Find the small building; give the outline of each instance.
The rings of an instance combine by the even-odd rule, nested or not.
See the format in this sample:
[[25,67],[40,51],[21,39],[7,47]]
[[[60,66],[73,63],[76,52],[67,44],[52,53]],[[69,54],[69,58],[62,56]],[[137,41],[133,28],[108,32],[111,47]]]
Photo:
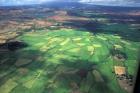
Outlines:
[[2,39],[2,41],[0,38],[0,45],[6,43],[6,40]]
[[6,43],[7,39],[7,37],[3,35],[4,36],[0,35],[0,44],[2,44]]
[[121,75],[126,74],[126,68],[121,66],[114,66],[116,76],[117,75]]

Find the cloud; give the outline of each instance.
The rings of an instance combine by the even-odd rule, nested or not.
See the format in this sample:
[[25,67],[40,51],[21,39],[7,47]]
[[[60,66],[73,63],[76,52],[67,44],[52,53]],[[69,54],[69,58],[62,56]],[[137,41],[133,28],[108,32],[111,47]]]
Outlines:
[[118,6],[140,6],[140,0],[80,0],[80,2],[85,3],[89,3],[99,5],[105,5]]
[[0,0],[0,5],[18,5],[31,4],[39,4],[50,0]]
[[140,0],[0,0],[0,5],[19,5],[34,4],[39,4],[49,1],[66,1],[64,2],[72,1],[86,3],[103,4],[102,5],[114,4],[115,6],[116,4],[119,5],[125,5],[133,3],[133,5],[139,3],[140,3]]

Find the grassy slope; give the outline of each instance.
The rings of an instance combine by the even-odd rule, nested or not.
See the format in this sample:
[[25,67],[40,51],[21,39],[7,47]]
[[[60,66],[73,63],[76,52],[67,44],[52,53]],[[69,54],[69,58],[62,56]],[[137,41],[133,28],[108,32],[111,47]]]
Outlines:
[[[98,34],[94,35],[91,33],[84,31],[78,31],[74,29],[60,29],[62,30],[50,31],[48,32],[42,31],[31,33],[27,33],[20,37],[18,38],[21,40],[25,41],[29,46],[26,48],[15,52],[13,56],[15,59],[18,58],[25,59],[23,58],[32,59],[32,63],[29,64],[21,67],[17,67],[13,64],[14,72],[9,75],[6,76],[7,78],[0,88],[0,90],[4,87],[8,88],[10,92],[11,93],[46,93],[45,91],[56,93],[66,93],[70,91],[72,91],[72,89],[69,84],[72,82],[76,82],[78,85],[80,82],[79,89],[79,90],[84,91],[91,93],[101,93],[101,90],[104,90],[104,93],[125,93],[125,91],[120,88],[116,80],[116,76],[112,73],[113,69],[113,65],[116,65],[112,58],[110,53],[110,49],[115,45],[117,45],[121,46],[120,50],[124,51],[128,56],[128,58],[125,63],[126,66],[128,66],[128,73],[135,75],[136,68],[138,63],[137,62],[137,56],[135,55],[131,55],[131,53],[136,54],[139,46],[139,43],[132,42],[121,39],[121,37],[107,34]],[[63,74],[63,73],[75,71],[75,70],[84,68],[85,69],[91,69],[93,64],[97,65],[96,66],[95,70],[96,69],[100,74],[104,80],[103,84],[94,80],[95,77],[90,72],[88,77],[84,80],[80,80],[78,75],[72,74]],[[24,68],[29,72],[24,75],[23,76],[20,72],[19,68]],[[15,85],[16,86],[11,87],[10,82],[8,83],[9,80],[13,82],[11,83]],[[86,83],[82,84],[84,82],[89,82],[91,83]],[[9,93],[7,92],[2,92],[5,93]],[[6,68],[2,68],[0,69],[4,69]],[[11,58],[11,56],[8,57]]]

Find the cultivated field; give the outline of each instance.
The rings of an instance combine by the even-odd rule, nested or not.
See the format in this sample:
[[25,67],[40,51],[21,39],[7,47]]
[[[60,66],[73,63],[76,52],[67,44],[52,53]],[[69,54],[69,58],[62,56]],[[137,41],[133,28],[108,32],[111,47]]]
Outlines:
[[42,5],[37,6],[7,7],[1,7],[0,10],[0,93],[132,93],[134,88],[135,80],[137,74],[137,70],[139,63],[140,34],[140,13],[139,8],[97,6],[78,4],[70,4],[62,7],[61,5],[56,7],[55,5],[49,6]]

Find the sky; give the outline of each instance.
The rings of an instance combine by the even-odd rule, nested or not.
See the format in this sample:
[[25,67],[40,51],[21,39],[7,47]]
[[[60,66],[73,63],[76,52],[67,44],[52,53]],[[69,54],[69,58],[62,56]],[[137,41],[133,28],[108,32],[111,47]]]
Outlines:
[[70,1],[79,2],[86,3],[90,3],[102,5],[130,5],[135,6],[136,5],[140,5],[140,0],[0,0],[0,4],[1,6],[10,5],[20,5],[35,4],[39,4],[50,1],[66,1],[64,2]]
[[117,6],[115,5],[120,6],[139,6],[140,8],[140,0],[82,0],[79,2],[88,3],[86,2],[95,4],[100,5],[111,5],[114,6],[112,5]]

